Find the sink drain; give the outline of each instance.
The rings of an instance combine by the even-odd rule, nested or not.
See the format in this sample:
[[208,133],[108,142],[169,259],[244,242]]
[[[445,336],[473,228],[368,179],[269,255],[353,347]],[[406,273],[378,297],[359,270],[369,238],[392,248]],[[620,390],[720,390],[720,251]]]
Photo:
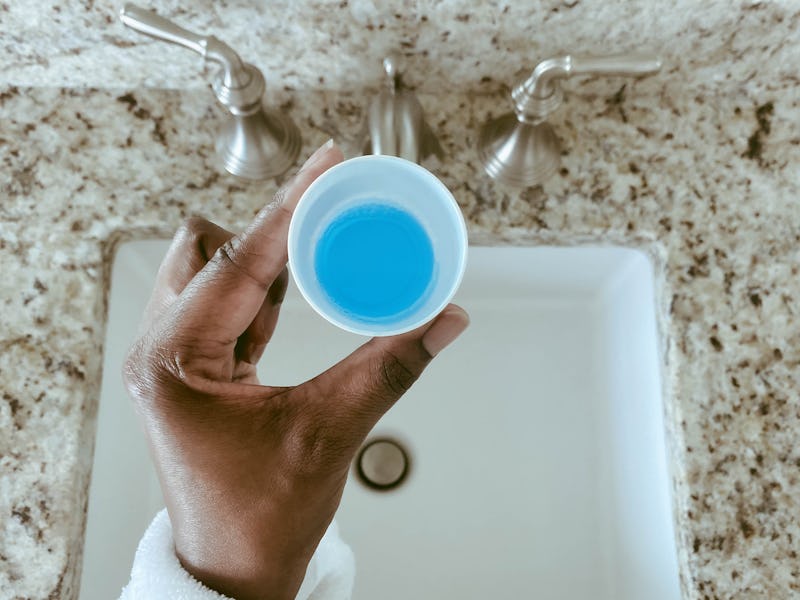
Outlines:
[[410,467],[409,455],[400,443],[390,438],[377,438],[367,442],[360,451],[355,461],[355,471],[360,481],[369,488],[380,491],[388,491],[396,488],[404,482],[408,474]]

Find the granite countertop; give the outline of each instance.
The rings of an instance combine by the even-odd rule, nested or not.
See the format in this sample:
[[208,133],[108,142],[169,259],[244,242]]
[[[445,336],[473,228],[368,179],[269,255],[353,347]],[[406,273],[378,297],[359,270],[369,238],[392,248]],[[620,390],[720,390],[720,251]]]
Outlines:
[[[797,6],[763,4],[733,7],[714,58],[703,57],[706,72],[689,83],[686,61],[649,80],[569,81],[567,103],[551,120],[564,146],[563,169],[541,188],[518,191],[493,184],[477,166],[474,149],[478,126],[507,107],[507,90],[489,79],[452,91],[423,86],[420,99],[448,155],[444,162],[427,164],[452,189],[467,219],[472,242],[496,244],[621,244],[643,248],[656,257],[664,349],[668,378],[667,418],[683,589],[686,599],[800,597],[800,564],[796,550],[800,536],[800,323],[796,299],[800,294],[800,89],[786,44],[799,46]],[[5,86],[0,89],[0,259],[2,274],[0,325],[0,593],[3,597],[76,598],[101,368],[108,285],[115,246],[127,239],[169,236],[185,217],[199,213],[232,229],[241,228],[281,183],[247,184],[217,171],[212,132],[220,116],[210,93],[132,88],[111,90]],[[292,112],[305,137],[304,155],[333,135],[352,156],[366,98],[364,89],[300,90],[289,84],[270,88],[270,102]]]
[[[711,88],[735,83],[752,91],[780,87],[788,78],[796,81],[800,47],[796,44],[799,16],[796,0],[671,0],[667,5],[651,0],[541,0],[534,2],[507,0],[407,0],[398,3],[379,0],[253,0],[228,1],[136,0],[137,4],[152,9],[194,31],[214,33],[249,60],[256,60],[268,81],[299,90],[323,88],[337,91],[361,89],[366,76],[380,72],[380,60],[390,51],[402,49],[417,87],[429,92],[452,88],[470,88],[483,78],[506,82],[520,69],[549,54],[567,51],[605,53],[636,50],[658,50],[685,86]],[[179,89],[204,87],[197,73],[203,62],[193,53],[132,33],[116,20],[124,0],[84,0],[78,3],[61,0],[3,0],[0,4],[0,54],[0,81],[26,86],[149,87]]]

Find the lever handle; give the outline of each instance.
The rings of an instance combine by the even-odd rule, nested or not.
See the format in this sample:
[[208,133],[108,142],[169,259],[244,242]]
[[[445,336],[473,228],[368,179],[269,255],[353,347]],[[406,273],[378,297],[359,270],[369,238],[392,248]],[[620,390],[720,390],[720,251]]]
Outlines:
[[661,69],[662,63],[660,57],[652,53],[633,53],[603,56],[578,55],[565,57],[568,63],[567,76],[574,75],[586,75],[629,76],[642,76],[656,73]]
[[153,12],[129,3],[120,10],[120,19],[126,26],[151,37],[183,46],[205,57],[206,49],[206,37],[189,31],[179,26],[173,22]]
[[558,108],[563,100],[556,80],[581,75],[624,76],[638,77],[656,73],[661,69],[662,59],[654,53],[641,52],[601,56],[581,55],[568,55],[546,59],[536,66],[530,76],[513,89],[512,96],[517,114],[524,120],[538,121],[543,119]]
[[248,84],[251,76],[245,68],[238,54],[226,44],[213,36],[205,36],[186,30],[173,22],[151,11],[142,8],[129,2],[120,10],[120,20],[127,26],[145,35],[182,46],[195,52],[207,59],[221,64],[223,68],[222,77],[222,85],[228,88],[241,88]]
[[523,84],[527,93],[538,98],[545,98],[553,94],[553,81],[557,79],[566,78],[577,75],[630,76],[642,76],[655,73],[660,70],[662,63],[661,59],[656,55],[651,53],[633,53],[602,56],[578,55],[569,55],[547,59],[539,63],[533,71],[531,75]]

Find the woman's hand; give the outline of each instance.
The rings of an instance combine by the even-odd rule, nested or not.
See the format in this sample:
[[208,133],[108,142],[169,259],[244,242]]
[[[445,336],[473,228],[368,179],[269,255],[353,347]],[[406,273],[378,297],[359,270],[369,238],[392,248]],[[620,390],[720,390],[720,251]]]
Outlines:
[[259,385],[255,367],[273,332],[287,284],[287,232],[293,209],[305,189],[323,172],[343,159],[340,151],[329,143],[315,152],[292,181],[257,216],[244,232],[237,236],[203,219],[189,220],[177,234],[160,269],[139,337],[130,351],[124,369],[126,384],[142,417],[172,523],[177,554],[185,569],[206,585],[237,600],[258,599],[282,600],[294,598],[304,577],[307,564],[338,507],[352,457],[377,421],[417,379],[431,359],[465,329],[469,319],[463,310],[451,304],[433,322],[405,335],[371,340],[329,370],[296,387],[282,388]]

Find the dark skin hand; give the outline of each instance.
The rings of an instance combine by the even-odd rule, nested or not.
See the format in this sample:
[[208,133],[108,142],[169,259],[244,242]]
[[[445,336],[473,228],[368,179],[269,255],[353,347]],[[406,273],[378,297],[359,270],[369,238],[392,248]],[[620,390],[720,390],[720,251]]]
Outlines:
[[301,584],[309,561],[337,510],[353,456],[378,419],[409,389],[435,355],[456,338],[469,324],[464,310],[451,304],[436,319],[416,330],[398,336],[372,339],[333,367],[305,383],[292,387],[273,387],[259,383],[255,368],[276,326],[287,283],[287,234],[292,212],[302,193],[320,174],[344,158],[336,147],[323,146],[238,236],[204,219],[191,219],[177,233],[158,274],[156,285],[142,324],[142,334],[130,350],[124,369],[125,382],[141,416],[173,528],[176,553],[185,570],[209,587],[235,599],[293,600]]

